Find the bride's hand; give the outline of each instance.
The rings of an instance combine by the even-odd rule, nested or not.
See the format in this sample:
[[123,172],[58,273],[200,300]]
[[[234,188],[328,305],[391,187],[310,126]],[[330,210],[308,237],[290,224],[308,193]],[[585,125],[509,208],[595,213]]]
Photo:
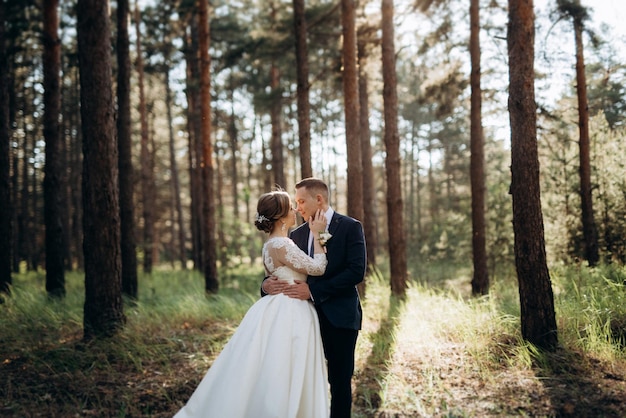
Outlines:
[[320,209],[318,209],[313,217],[309,217],[308,224],[310,229],[314,234],[318,234],[326,229],[327,222],[323,211]]

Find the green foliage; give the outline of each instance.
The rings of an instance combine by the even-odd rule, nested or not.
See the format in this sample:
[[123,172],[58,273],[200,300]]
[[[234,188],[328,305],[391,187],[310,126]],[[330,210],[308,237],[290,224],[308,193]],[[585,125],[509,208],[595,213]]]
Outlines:
[[602,58],[599,62],[593,63],[586,67],[586,72],[588,75],[588,95],[590,107],[591,114],[603,114],[610,129],[614,130],[625,127],[624,116],[626,109],[626,65],[615,62],[615,51],[611,50],[611,46],[607,45],[609,50],[604,52],[607,56]]
[[[542,161],[542,199],[545,227],[546,249],[552,260],[568,263],[572,260],[582,258],[583,248],[580,207],[578,164],[577,126],[563,122],[554,122],[556,133],[540,142],[543,156]],[[623,175],[626,168],[623,158],[626,153],[625,128],[610,129],[604,116],[601,112],[590,120],[591,153],[594,213],[598,230],[599,245],[602,258],[609,262],[616,261],[622,263],[626,262],[626,247],[623,238],[626,233],[626,182]],[[571,113],[566,117],[573,120],[576,116]]]
[[623,157],[626,153],[626,126],[618,129],[610,129],[601,113],[590,121],[591,138],[593,145],[594,158],[595,162],[594,169],[596,190],[594,190],[594,208],[598,225],[600,248],[602,249],[603,257],[608,262],[618,262],[622,264],[626,264],[626,242],[624,238],[626,234],[626,178],[624,174],[626,170],[626,164]]

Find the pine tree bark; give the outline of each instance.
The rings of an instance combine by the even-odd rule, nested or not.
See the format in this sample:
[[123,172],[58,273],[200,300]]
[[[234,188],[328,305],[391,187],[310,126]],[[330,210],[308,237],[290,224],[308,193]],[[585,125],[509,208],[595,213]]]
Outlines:
[[546,259],[543,222],[540,197],[539,166],[536,133],[536,107],[534,89],[534,15],[532,0],[509,0],[508,46],[509,66],[509,97],[508,102],[511,131],[511,170],[512,176],[511,189],[513,206],[514,247],[520,298],[522,337],[531,343],[548,350],[554,350],[558,342],[552,289]]
[[72,209],[71,218],[71,237],[73,260],[78,270],[84,270],[84,254],[82,250],[83,234],[83,216],[81,204],[82,194],[82,131],[80,117],[80,105],[79,70],[76,65],[71,72],[71,77],[74,82],[69,84],[73,86],[67,93],[70,96],[68,102],[71,103],[70,111],[66,112],[70,119],[70,125],[76,127],[75,134],[70,137],[69,146],[69,158],[70,174],[68,180],[70,191],[69,201]]
[[342,81],[343,85],[347,159],[348,209],[348,215],[359,220],[364,220],[363,197],[363,185],[362,181],[363,175],[360,131],[359,133],[359,94],[358,87],[356,17],[356,0],[341,0],[341,17],[343,40],[342,54],[343,64]]
[[407,287],[407,271],[406,242],[403,218],[403,205],[401,185],[401,168],[400,145],[397,121],[398,114],[397,84],[393,19],[394,15],[393,0],[382,0],[382,56],[384,119],[384,138],[386,153],[385,166],[387,181],[387,218],[388,222],[391,287],[393,295],[405,296]]
[[214,167],[213,162],[213,148],[211,140],[211,125],[210,64],[209,48],[210,40],[208,5],[205,0],[198,0],[198,36],[200,79],[200,104],[202,129],[201,133],[202,153],[202,176],[204,200],[203,210],[204,222],[204,231],[205,289],[206,293],[216,293],[219,288],[217,265],[217,252],[215,206],[215,194],[213,182]]
[[197,81],[200,77],[199,70],[197,35],[198,20],[193,12],[189,12],[187,16],[188,26],[184,39],[186,68],[186,94],[188,106],[187,113],[189,140],[189,165],[191,208],[191,217],[192,255],[195,269],[204,273],[203,228],[203,214],[202,210],[204,197],[202,193],[202,163],[200,101],[199,95],[200,91]]
[[170,77],[169,75],[170,69],[167,65],[164,70],[165,74],[164,87],[166,91],[166,96],[165,100],[166,104],[168,123],[170,166],[172,182],[172,194],[173,216],[171,221],[172,225],[172,240],[177,242],[178,261],[181,263],[181,268],[186,269],[185,231],[183,216],[179,175],[178,164],[176,158],[175,141],[173,128],[172,103],[172,95],[170,87]]
[[[359,36],[357,48],[359,68],[359,130],[361,139],[361,143],[363,176],[363,200],[364,214],[363,225],[367,246],[367,251],[368,269],[376,265],[376,255],[378,244],[377,224],[376,189],[372,159],[371,134],[369,123],[369,104],[368,77],[366,69],[366,62],[368,57],[367,48],[367,41]],[[365,280],[360,285],[359,291],[362,298],[364,295],[365,287]]]
[[[238,141],[239,131],[237,127],[237,115],[235,109],[235,98],[234,94],[236,90],[236,81],[234,75],[231,75],[230,79],[229,92],[231,108],[229,118],[229,137],[231,157],[230,166],[231,190],[233,201],[233,214],[235,221],[238,221],[240,217],[240,212],[239,193],[238,186],[240,182],[239,175],[238,162],[240,158],[239,151],[239,145]],[[236,253],[239,254],[240,249],[238,244],[236,244]]]
[[[591,177],[589,122],[589,115],[585,69],[584,50],[582,36],[584,27],[581,15],[577,13],[574,17],[574,28],[576,52],[576,86],[578,105],[579,147],[579,167],[582,223],[584,240],[585,258],[590,266],[596,266],[599,260],[598,234],[594,216]],[[580,7],[580,0],[575,0],[576,5]]]
[[[228,225],[225,219],[223,194],[224,190],[224,176],[218,174],[215,179],[216,189],[216,216],[219,221],[217,224],[217,245],[220,264],[224,266],[228,264],[229,252],[227,249],[234,251],[234,247],[229,247],[225,231]],[[223,169],[222,165],[224,161],[223,157],[223,153],[219,145],[216,150],[215,169],[217,173],[222,173],[224,169]],[[216,110],[215,119],[217,120],[219,116]]]
[[[241,159],[239,143],[239,131],[237,125],[237,114],[235,108],[236,77],[233,74],[229,79],[229,97],[231,106],[230,113],[228,120],[229,143],[231,156],[229,167],[229,171],[231,180],[230,188],[231,188],[233,211],[233,216],[232,223],[228,226],[234,228],[239,228],[241,219],[240,218],[240,175],[239,171],[240,163],[244,165],[245,161]],[[230,246],[233,253],[239,257],[242,253],[242,242],[238,239],[232,240]],[[247,223],[250,218],[246,217],[244,222]]]
[[150,146],[150,142],[147,109],[144,84],[144,67],[142,53],[142,42],[139,7],[136,1],[134,15],[135,19],[136,37],[136,47],[137,53],[136,66],[138,75],[139,104],[139,108],[141,131],[141,148],[140,152],[142,209],[144,223],[143,236],[143,271],[149,274],[152,272],[155,241],[154,208],[154,177]]
[[113,100],[110,43],[111,30],[108,16],[109,2],[98,0],[79,0],[77,4],[77,27],[81,96],[81,114],[83,134],[83,190],[85,277],[84,334],[86,340],[115,334],[124,324],[121,284],[120,224],[118,185],[118,156],[114,117],[115,109]]
[[58,34],[59,19],[58,12],[59,0],[44,0],[44,19],[42,39],[43,43],[43,71],[44,79],[43,83],[44,91],[43,95],[44,101],[43,131],[45,140],[44,193],[45,250],[46,258],[46,290],[49,296],[57,298],[64,297],[65,293],[64,239],[61,214],[62,209],[61,192],[63,187],[62,162],[62,149],[59,125],[61,96],[60,79],[60,42]]
[[280,70],[273,59],[270,70],[270,88],[272,92],[272,102],[270,106],[271,132],[271,156],[273,179],[273,184],[279,186],[284,189],[286,186],[284,155],[282,137],[282,95],[280,87]]
[[118,66],[117,79],[117,102],[118,106],[117,121],[118,151],[119,179],[121,235],[122,285],[122,292],[131,299],[138,299],[138,286],[137,263],[134,212],[134,173],[132,159],[131,112],[130,87],[130,61],[128,28],[129,0],[117,0],[117,62]]
[[10,294],[10,288],[12,284],[12,275],[11,271],[12,259],[11,220],[13,219],[10,183],[10,141],[9,118],[8,71],[8,61],[6,48],[5,27],[5,2],[1,0],[0,5],[0,293]]
[[308,79],[309,75],[307,31],[307,24],[305,16],[305,4],[304,0],[293,0],[296,62],[297,86],[297,108],[299,147],[300,154],[301,178],[313,177],[311,158],[310,112],[309,91],[309,83]]
[[486,240],[485,233],[485,196],[486,192],[485,181],[484,154],[484,141],[482,120],[481,61],[479,0],[470,0],[470,42],[471,74],[470,78],[471,90],[470,132],[471,137],[470,142],[471,153],[470,162],[472,224],[473,274],[471,285],[473,295],[486,295],[489,291],[489,279],[487,265]]
[[[71,169],[69,165],[70,151],[70,144],[68,140],[72,136],[65,134],[76,128],[70,124],[71,117],[67,116],[67,97],[70,94],[62,94],[60,98],[60,111],[63,116],[60,122],[60,130],[59,134],[61,139],[60,144],[61,148],[60,150],[61,158],[60,165],[64,168],[61,173],[61,182],[63,186],[60,193],[60,199],[62,203],[61,217],[63,236],[63,253],[64,269],[66,272],[74,270],[72,261],[73,255],[71,249],[71,226],[70,219],[72,208],[70,196],[69,175]],[[60,85],[64,86],[67,81],[65,73],[72,73],[69,68],[61,72]],[[65,65],[61,62],[61,69]],[[63,13],[62,7],[60,12]]]
[[[11,242],[12,265],[11,270],[15,273],[19,273],[20,269],[20,241],[17,235],[19,228],[19,212],[15,210],[19,201],[19,157],[16,152],[12,152],[9,143],[9,160],[12,164],[6,168],[12,167],[13,176],[9,170],[10,182],[10,199],[7,203],[11,216],[9,227]],[[6,43],[1,47],[4,51],[4,62],[0,63],[4,67],[0,69],[0,87],[7,95],[8,109],[2,110],[8,112],[7,126],[6,127],[9,141],[13,139],[11,126],[15,124],[15,109],[16,97],[14,88],[8,88],[14,86],[14,75],[11,73],[8,54],[8,48]],[[6,21],[6,8],[4,11]],[[1,81],[6,79],[6,84]]]

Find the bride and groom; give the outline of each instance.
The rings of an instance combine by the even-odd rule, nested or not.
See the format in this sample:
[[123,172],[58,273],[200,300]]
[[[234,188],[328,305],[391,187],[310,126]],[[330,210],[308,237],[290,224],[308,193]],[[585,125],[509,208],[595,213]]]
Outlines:
[[[238,328],[211,367],[185,406],[177,413],[175,417],[243,418],[350,418],[352,402],[351,381],[354,370],[355,346],[362,319],[362,313],[356,285],[364,279],[366,264],[365,240],[361,224],[355,219],[336,213],[328,204],[329,189],[321,179],[308,178],[296,183],[296,209],[292,209],[290,196],[285,191],[275,191],[261,195],[257,206],[256,227],[269,234],[261,252],[267,276],[261,284],[261,298],[249,309]],[[296,222],[296,210],[307,222],[289,232]],[[329,410],[328,384],[331,398]]]

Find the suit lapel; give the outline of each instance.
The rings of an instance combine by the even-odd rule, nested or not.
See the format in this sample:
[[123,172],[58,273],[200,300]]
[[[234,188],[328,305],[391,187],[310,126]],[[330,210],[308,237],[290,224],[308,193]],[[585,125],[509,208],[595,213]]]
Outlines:
[[337,229],[340,222],[340,216],[335,212],[328,227],[328,231],[331,235],[335,235],[334,234]]
[[308,227],[303,224],[296,230],[294,232],[292,236],[296,244],[300,249],[308,254]]

